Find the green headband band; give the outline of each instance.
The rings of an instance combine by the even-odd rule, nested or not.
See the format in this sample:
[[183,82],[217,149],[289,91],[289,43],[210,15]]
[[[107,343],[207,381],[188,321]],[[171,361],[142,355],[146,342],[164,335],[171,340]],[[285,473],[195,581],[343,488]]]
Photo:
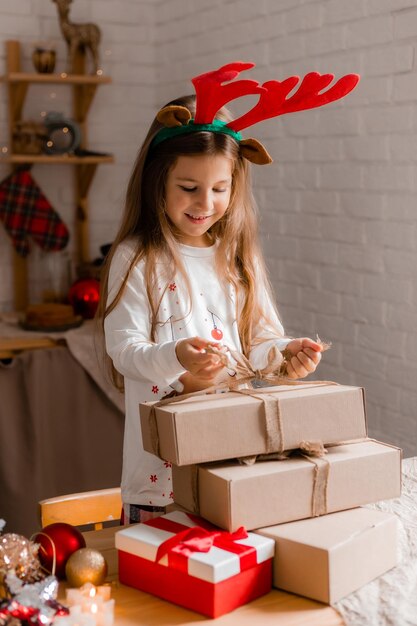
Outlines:
[[215,120],[209,124],[196,124],[191,119],[187,125],[183,125],[171,127],[163,127],[154,138],[150,147],[154,147],[167,139],[185,134],[188,134],[194,132],[201,132],[205,131],[230,135],[239,143],[242,139],[241,133],[235,131],[228,127],[226,122],[219,120]]

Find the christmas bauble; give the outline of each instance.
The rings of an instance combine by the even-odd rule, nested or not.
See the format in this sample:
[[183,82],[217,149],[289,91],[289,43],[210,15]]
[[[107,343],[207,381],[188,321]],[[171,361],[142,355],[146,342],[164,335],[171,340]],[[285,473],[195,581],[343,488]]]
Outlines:
[[48,525],[43,528],[41,532],[35,535],[34,540],[40,544],[39,555],[40,561],[47,570],[52,573],[54,557],[54,548],[56,561],[55,568],[55,575],[61,579],[65,578],[65,566],[67,561],[72,554],[86,545],[84,537],[78,529],[71,525],[66,523],[59,522]]
[[216,326],[211,332],[212,337],[216,340],[221,340],[223,337],[223,332],[219,329]]
[[[13,571],[19,579],[26,583],[30,583],[41,579],[43,575],[41,568],[41,564],[38,557],[38,548],[36,544],[25,537],[21,535],[13,533],[7,533],[0,536],[0,586],[4,577],[9,571]],[[3,595],[0,590],[0,597]]]
[[101,585],[104,581],[107,575],[107,563],[104,557],[99,551],[89,548],[82,548],[73,553],[69,558],[66,564],[65,571],[67,580],[70,585],[74,587],[79,587],[88,582],[94,585]]
[[68,298],[70,303],[73,307],[76,315],[80,315],[85,319],[92,319],[96,312],[98,306],[100,294],[100,284],[98,280],[90,278],[77,280],[71,287],[69,291]]

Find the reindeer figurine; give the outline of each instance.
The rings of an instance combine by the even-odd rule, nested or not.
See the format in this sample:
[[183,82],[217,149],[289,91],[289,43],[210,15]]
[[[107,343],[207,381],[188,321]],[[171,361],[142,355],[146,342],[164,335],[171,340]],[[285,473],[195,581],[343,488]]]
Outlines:
[[93,73],[96,73],[99,68],[99,61],[98,46],[100,42],[101,34],[100,30],[97,25],[90,23],[83,23],[79,24],[73,23],[69,20],[69,6],[73,0],[51,0],[57,5],[59,16],[60,27],[62,34],[68,45],[68,71],[70,72],[74,70],[75,57],[78,49],[89,50],[93,61],[94,67]]

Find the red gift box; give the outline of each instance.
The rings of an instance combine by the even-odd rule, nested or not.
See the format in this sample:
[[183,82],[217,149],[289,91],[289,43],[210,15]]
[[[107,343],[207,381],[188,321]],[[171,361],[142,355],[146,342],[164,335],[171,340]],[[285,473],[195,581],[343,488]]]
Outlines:
[[274,541],[269,538],[247,532],[242,528],[232,534],[221,530],[199,517],[179,511],[174,512],[127,528],[116,533],[116,546],[118,550],[120,582],[211,617],[218,617],[270,591],[272,582],[272,558],[274,554]]

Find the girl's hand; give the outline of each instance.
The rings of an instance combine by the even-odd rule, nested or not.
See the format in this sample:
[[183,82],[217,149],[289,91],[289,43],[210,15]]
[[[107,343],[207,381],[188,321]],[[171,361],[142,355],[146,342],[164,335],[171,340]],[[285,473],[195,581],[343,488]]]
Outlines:
[[287,368],[287,378],[294,379],[303,378],[315,371],[321,359],[321,354],[324,348],[319,343],[309,338],[298,338],[293,340],[287,345],[286,350],[292,356],[288,359]]
[[207,353],[206,349],[210,346],[220,347],[218,343],[210,342],[199,337],[193,337],[178,341],[176,345],[176,354],[180,363],[188,372],[201,381],[206,381],[210,387],[211,382],[224,367],[220,360],[219,356],[211,353]]
[[183,388],[180,394],[186,394],[206,389],[210,387],[216,383],[215,378],[211,379],[203,379],[193,375],[188,371],[179,377],[179,381],[183,384]]

